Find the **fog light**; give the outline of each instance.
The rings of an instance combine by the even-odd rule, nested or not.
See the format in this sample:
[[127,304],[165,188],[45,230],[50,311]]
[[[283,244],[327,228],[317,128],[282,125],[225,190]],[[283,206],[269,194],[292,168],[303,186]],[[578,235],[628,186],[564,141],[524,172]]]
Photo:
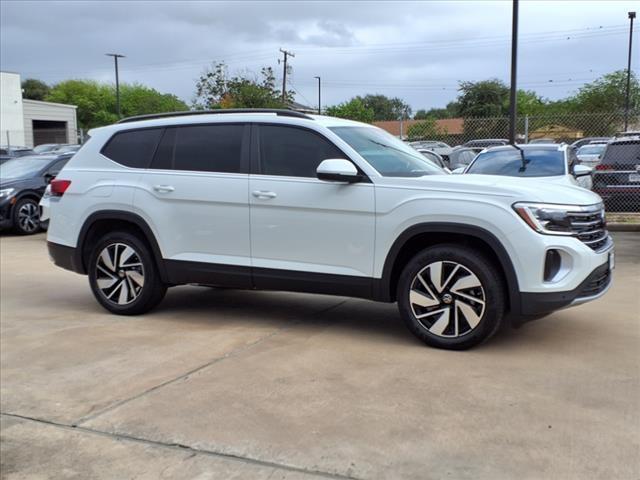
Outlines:
[[546,251],[546,256],[544,268],[544,281],[547,282],[551,281],[557,274],[559,272],[561,264],[561,257],[558,251],[554,249]]

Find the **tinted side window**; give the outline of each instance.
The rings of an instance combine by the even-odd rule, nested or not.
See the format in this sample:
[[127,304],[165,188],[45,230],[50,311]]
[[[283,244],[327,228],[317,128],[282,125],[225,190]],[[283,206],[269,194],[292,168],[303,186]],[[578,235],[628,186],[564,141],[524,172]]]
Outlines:
[[624,141],[626,142],[609,143],[605,150],[602,162],[604,164],[619,164],[634,165],[640,163],[640,141]]
[[63,159],[65,160],[60,160],[56,162],[51,166],[48,168],[47,173],[55,173],[60,171],[66,164],[69,160],[70,159]]
[[262,174],[301,177],[316,177],[316,168],[323,160],[333,158],[346,158],[344,154],[328,140],[313,132],[298,128],[282,126],[273,126],[261,125],[260,130],[260,157]]
[[156,128],[150,129],[126,131],[115,134],[103,149],[101,153],[112,160],[127,167],[138,168],[148,168],[161,136],[163,128]]
[[241,165],[243,138],[245,127],[242,123],[231,125],[199,125],[168,128],[163,137],[152,165],[153,169],[161,169],[233,173],[241,173]]

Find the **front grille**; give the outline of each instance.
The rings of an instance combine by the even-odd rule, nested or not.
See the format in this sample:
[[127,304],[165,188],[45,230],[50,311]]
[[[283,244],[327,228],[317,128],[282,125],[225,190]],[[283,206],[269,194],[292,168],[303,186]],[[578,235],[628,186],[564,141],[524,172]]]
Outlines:
[[568,216],[571,224],[572,234],[596,252],[607,244],[609,236],[606,227],[604,208],[600,205],[578,212],[570,212]]
[[590,280],[583,288],[580,292],[579,297],[588,297],[596,295],[600,293],[608,286],[610,279],[611,274],[611,270],[607,267],[604,272],[600,273]]

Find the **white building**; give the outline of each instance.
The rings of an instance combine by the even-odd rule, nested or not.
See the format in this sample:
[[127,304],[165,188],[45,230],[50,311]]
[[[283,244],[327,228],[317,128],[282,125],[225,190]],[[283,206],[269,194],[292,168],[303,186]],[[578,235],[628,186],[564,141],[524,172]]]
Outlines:
[[56,103],[22,99],[21,79],[18,73],[0,72],[0,144],[31,147],[45,143],[78,143],[76,106]]

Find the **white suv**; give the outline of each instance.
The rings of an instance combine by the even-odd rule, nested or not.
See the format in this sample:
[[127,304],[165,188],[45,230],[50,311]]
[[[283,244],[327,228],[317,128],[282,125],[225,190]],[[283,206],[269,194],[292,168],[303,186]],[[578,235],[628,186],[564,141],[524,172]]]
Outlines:
[[412,333],[431,346],[454,349],[468,348],[490,337],[506,319],[514,325],[561,308],[598,298],[610,287],[614,245],[606,230],[601,198],[585,189],[518,178],[486,175],[449,175],[402,142],[376,127],[346,120],[274,110],[192,112],[132,118],[90,132],[91,137],[51,184],[48,248],[55,264],[88,276],[95,298],[109,311],[119,314],[141,314],[159,304],[169,286],[188,284],[308,292],[358,297],[385,302],[398,302],[401,315]]

